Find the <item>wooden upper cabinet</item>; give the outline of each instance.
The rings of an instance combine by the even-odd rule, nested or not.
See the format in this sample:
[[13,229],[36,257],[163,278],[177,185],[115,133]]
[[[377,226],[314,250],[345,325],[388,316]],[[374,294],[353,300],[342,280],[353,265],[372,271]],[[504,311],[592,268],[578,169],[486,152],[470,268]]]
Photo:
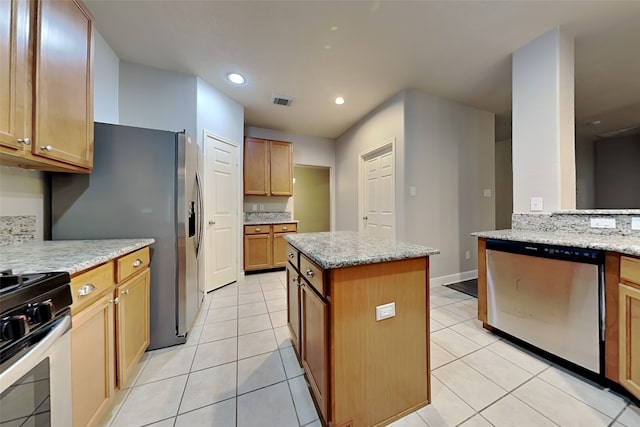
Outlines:
[[292,146],[291,142],[263,140],[265,139],[246,137],[244,148],[244,195],[276,196],[290,196],[294,193],[292,181],[293,177]]
[[293,181],[292,144],[288,142],[274,141],[270,141],[270,194],[276,196],[292,196],[293,192]]
[[38,9],[38,36],[36,63],[36,101],[34,154],[91,169],[93,161],[93,80],[92,75],[93,35],[91,15],[82,4],[74,0],[41,0]]
[[244,146],[244,195],[269,195],[269,190],[268,186],[269,180],[269,146],[268,141],[255,138],[246,138]]
[[30,28],[33,18],[33,3],[27,0],[0,1],[0,145],[16,150],[23,150],[30,151],[29,145],[32,139],[32,114],[31,110],[32,100],[32,81],[30,71],[32,67],[30,54],[32,39],[30,32]]
[[92,17],[80,0],[6,0],[0,2],[0,164],[50,171],[89,173],[92,169],[93,161],[93,32]]

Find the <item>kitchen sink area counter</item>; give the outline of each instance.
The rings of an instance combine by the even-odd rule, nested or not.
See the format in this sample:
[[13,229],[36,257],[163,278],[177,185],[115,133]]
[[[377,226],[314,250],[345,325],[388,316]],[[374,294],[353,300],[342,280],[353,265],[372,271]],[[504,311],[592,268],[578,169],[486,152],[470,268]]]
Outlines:
[[85,240],[33,241],[0,246],[0,270],[11,269],[16,274],[46,271],[66,271],[71,275],[80,272],[150,245],[156,241],[152,237],[142,239],[121,239]]
[[321,232],[287,235],[287,320],[295,352],[301,362],[310,385],[311,392],[324,423],[340,427],[386,425],[430,403],[429,328],[429,256],[440,253],[437,249],[385,239],[355,232]]

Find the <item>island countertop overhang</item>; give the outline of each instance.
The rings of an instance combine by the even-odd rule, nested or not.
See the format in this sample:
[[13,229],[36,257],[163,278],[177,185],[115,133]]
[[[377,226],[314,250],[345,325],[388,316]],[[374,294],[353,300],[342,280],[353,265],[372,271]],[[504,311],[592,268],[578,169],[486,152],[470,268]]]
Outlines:
[[306,255],[323,269],[330,269],[392,261],[423,257],[439,254],[439,249],[368,235],[364,233],[347,231],[339,231],[337,232],[300,233],[283,236],[285,240],[298,250]]

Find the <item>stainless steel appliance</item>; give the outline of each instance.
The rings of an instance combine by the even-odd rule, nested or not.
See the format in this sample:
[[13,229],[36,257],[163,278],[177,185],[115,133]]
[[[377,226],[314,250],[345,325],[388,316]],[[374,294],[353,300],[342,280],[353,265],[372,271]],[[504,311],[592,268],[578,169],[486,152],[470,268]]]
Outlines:
[[198,147],[185,132],[172,132],[100,123],[95,123],[94,154],[94,167],[91,175],[69,174],[52,174],[51,191],[52,236],[54,240],[152,237],[156,242],[151,245],[150,332],[150,350],[184,343],[204,297],[203,287],[198,285],[198,258],[203,224],[201,212],[202,200],[200,182],[197,174]]
[[0,276],[0,425],[71,426],[71,348],[70,333],[71,323],[70,306],[72,302],[69,274],[63,272],[35,274],[13,275],[9,273]]
[[599,374],[603,374],[604,319],[603,252],[596,250],[497,240],[486,240],[487,272],[487,323],[497,329],[584,369]]

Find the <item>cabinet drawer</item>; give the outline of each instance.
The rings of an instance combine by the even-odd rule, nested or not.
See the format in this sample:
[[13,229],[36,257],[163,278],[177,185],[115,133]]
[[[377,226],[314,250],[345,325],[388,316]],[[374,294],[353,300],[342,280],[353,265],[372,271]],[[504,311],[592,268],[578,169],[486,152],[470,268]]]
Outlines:
[[303,254],[300,254],[299,265],[300,263],[300,272],[301,276],[305,278],[322,296],[326,296],[324,281],[324,271]]
[[287,242],[286,255],[289,262],[296,270],[299,270],[299,251],[290,244],[288,243]]
[[82,273],[76,276],[72,277],[70,285],[73,299],[73,303],[71,307],[73,315],[79,312],[90,304],[95,301],[106,292],[114,288],[114,265],[112,261]]
[[268,225],[256,225],[244,226],[244,233],[245,235],[258,234],[266,234],[270,233],[270,228],[271,226],[267,224]]
[[297,230],[297,224],[295,223],[289,223],[285,224],[274,224],[273,227],[273,232],[275,233],[279,233],[296,232]]
[[117,261],[117,282],[120,283],[137,273],[146,269],[149,265],[149,248],[145,247],[129,254],[121,257]]
[[620,259],[620,274],[621,278],[628,281],[633,282],[640,285],[640,259],[623,256]]

